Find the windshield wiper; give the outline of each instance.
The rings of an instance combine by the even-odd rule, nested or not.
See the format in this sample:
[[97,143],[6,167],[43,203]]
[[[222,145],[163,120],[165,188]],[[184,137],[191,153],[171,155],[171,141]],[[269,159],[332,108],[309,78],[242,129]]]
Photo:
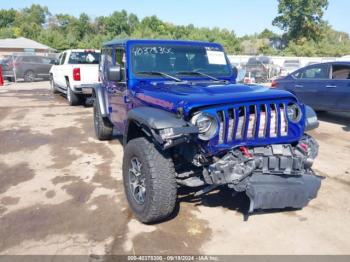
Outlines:
[[177,82],[182,82],[182,80],[178,78],[163,72],[157,71],[142,71],[140,72],[136,72],[136,74],[147,75],[161,76],[167,78],[169,78]]
[[217,78],[207,74],[203,73],[199,71],[179,71],[181,72],[177,72],[176,75],[196,75],[203,76],[215,81],[221,81],[221,80]]

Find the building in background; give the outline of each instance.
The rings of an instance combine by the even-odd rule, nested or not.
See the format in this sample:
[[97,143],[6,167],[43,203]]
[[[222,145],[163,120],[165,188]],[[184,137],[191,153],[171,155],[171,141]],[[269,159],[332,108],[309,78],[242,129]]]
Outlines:
[[43,44],[37,42],[33,40],[22,37],[18,38],[14,38],[0,39],[0,57],[17,53],[40,54],[44,55],[42,54],[54,53],[56,50],[50,47]]

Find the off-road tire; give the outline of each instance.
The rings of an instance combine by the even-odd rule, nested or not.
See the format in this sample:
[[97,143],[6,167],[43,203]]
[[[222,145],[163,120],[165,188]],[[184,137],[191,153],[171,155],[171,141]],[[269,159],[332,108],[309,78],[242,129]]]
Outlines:
[[94,123],[95,133],[97,138],[102,141],[109,140],[111,140],[113,135],[113,126],[107,120],[102,117],[100,110],[99,104],[97,99],[95,99],[93,106],[93,111]]
[[70,86],[70,84],[68,80],[66,82],[67,90],[67,94],[66,94],[68,102],[70,106],[76,106],[81,104],[81,101],[79,95],[75,94],[72,90]]
[[57,94],[60,92],[56,89],[56,85],[55,83],[52,75],[51,74],[49,81],[50,79],[50,89],[53,94]]
[[31,82],[35,81],[35,76],[36,76],[34,72],[35,71],[29,70],[27,71],[26,71],[23,77],[25,82]]
[[[167,218],[173,213],[175,207],[177,196],[177,188],[174,165],[171,157],[165,153],[159,152],[155,146],[145,138],[141,137],[129,141],[124,150],[123,167],[123,180],[125,193],[131,209],[138,220],[144,223],[155,223]],[[144,204],[140,205],[135,199],[131,190],[129,171],[131,167],[131,160],[136,157],[141,163],[141,172],[145,177],[146,192]]]

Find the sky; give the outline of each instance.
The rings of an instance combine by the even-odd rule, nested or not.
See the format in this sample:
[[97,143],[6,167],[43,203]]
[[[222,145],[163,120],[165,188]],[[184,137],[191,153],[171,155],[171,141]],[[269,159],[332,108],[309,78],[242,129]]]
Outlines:
[[[134,13],[140,18],[147,16],[155,15],[166,22],[170,22],[177,25],[187,25],[191,23],[200,27],[218,27],[233,30],[239,37],[248,34],[258,33],[267,28],[275,32],[280,33],[279,29],[271,25],[272,20],[277,16],[277,12],[278,0],[169,0],[86,0],[0,0],[0,9],[7,9],[11,8],[20,9],[29,6],[34,3],[47,6],[52,14],[61,13],[67,13],[77,16],[81,13],[84,12],[93,17],[110,15],[113,11],[125,9],[126,11]],[[348,19],[348,15],[350,8],[350,0],[329,0],[329,6],[325,14],[325,18],[335,30],[346,32],[350,34],[350,19]]]

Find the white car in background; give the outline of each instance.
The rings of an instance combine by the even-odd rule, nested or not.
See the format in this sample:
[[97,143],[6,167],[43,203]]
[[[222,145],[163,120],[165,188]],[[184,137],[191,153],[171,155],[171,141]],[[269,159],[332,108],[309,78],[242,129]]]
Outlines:
[[340,57],[342,58],[337,59],[337,61],[350,61],[350,55],[346,55],[344,56]]
[[99,82],[98,74],[98,70],[100,58],[100,51],[92,49],[71,49],[63,52],[59,55],[58,62],[54,65],[52,67],[50,71],[50,84],[52,92],[56,93],[60,92],[65,94],[70,105],[74,106],[85,102],[86,97],[92,95],[92,87]]

